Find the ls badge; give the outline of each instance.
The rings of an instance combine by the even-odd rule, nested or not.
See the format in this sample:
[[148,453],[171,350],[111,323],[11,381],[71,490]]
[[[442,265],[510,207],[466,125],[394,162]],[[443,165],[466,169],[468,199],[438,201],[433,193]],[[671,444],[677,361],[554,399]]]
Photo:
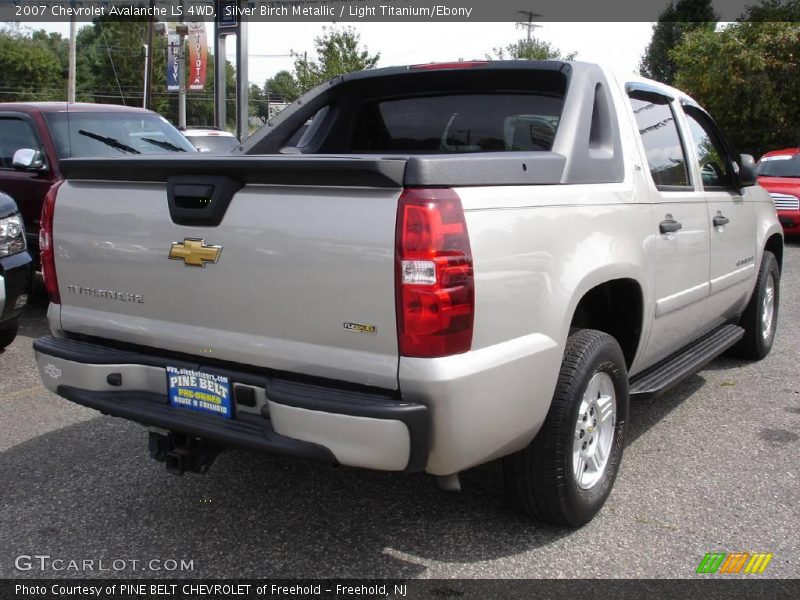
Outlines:
[[222,246],[216,245],[205,245],[204,239],[189,238],[185,238],[183,242],[173,242],[169,254],[169,258],[175,260],[183,260],[185,265],[192,266],[205,267],[208,262],[213,263],[217,263],[222,250]]

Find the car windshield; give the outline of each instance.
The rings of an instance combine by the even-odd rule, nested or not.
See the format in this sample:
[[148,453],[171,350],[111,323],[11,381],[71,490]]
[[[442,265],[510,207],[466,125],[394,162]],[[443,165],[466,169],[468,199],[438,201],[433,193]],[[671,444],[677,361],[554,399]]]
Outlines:
[[213,153],[228,153],[238,146],[237,138],[231,136],[213,135],[192,135],[187,132],[186,137],[195,147],[202,151]]
[[167,121],[158,115],[145,113],[101,112],[76,111],[47,113],[46,117],[60,158],[113,157],[135,154],[158,154],[180,152],[195,152],[195,148]]
[[789,177],[800,178],[800,154],[795,155],[779,155],[763,157],[759,162],[757,171],[759,176],[774,177]]

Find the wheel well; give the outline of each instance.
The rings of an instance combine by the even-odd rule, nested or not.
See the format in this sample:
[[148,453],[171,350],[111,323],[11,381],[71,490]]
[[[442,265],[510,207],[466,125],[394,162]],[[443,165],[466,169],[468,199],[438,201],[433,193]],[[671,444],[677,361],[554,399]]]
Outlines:
[[638,283],[631,279],[619,279],[604,283],[593,288],[584,295],[576,307],[570,327],[594,329],[608,333],[616,339],[620,346],[626,361],[627,367],[631,366],[640,342],[643,310],[643,295]]
[[765,245],[765,249],[771,252],[775,256],[778,263],[780,269],[782,270],[783,248],[783,240],[780,234],[773,234],[767,241]]

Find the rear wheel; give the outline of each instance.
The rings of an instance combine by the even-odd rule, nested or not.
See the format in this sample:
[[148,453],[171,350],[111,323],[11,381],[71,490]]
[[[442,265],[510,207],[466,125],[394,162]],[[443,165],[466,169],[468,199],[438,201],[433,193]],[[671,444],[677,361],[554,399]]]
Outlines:
[[612,488],[622,458],[623,440],[629,405],[627,375],[623,354],[616,340],[606,333],[594,330],[578,330],[569,337],[552,404],[541,430],[527,448],[504,459],[505,480],[509,493],[529,516],[549,523],[578,527],[590,521],[604,504]]
[[12,343],[16,336],[18,331],[18,325],[16,319],[13,322],[0,325],[0,351],[4,350],[8,346]]
[[768,355],[773,344],[777,325],[780,290],[780,270],[775,256],[770,251],[765,251],[762,260],[756,282],[755,289],[748,305],[740,320],[740,324],[745,330],[745,334],[738,344],[732,348],[731,354],[747,359],[760,360]]

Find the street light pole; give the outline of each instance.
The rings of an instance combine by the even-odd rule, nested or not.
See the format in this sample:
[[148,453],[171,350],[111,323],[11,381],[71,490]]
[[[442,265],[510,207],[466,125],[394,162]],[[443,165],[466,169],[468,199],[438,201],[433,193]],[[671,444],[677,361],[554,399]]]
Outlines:
[[186,76],[185,71],[184,30],[179,24],[179,46],[178,55],[179,67],[178,71],[179,85],[179,127],[186,127]]
[[183,11],[184,1],[180,0],[181,15],[180,20],[176,28],[179,38],[178,60],[179,96],[179,127],[186,127],[186,80],[185,65],[186,61],[185,54],[185,37],[188,32],[188,26],[183,23]]
[[248,71],[248,25],[247,21],[243,20],[239,24],[239,29],[236,37],[237,45],[237,62],[236,66],[237,88],[236,136],[240,142],[247,138],[249,133],[249,94]]
[[215,39],[216,43],[215,52],[215,117],[214,122],[216,127],[222,129],[226,129],[226,39],[225,35],[220,35],[217,22],[215,25]]

